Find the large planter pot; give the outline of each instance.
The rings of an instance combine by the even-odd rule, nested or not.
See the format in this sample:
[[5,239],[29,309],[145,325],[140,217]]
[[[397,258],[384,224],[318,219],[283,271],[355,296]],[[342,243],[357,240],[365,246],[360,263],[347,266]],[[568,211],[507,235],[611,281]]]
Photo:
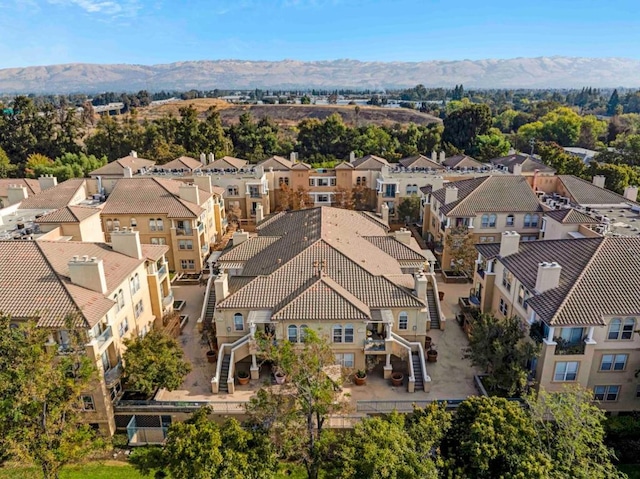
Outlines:
[[445,292],[443,291],[438,291],[439,300],[442,301],[443,301],[443,300],[445,296]]
[[207,361],[210,363],[215,363],[217,359],[217,355],[218,355],[217,351],[213,350],[210,350],[206,352]]
[[239,372],[237,376],[239,384],[241,385],[245,385],[249,383],[250,379],[250,377],[248,373],[244,371],[240,372]]
[[284,373],[278,372],[274,374],[276,383],[281,385],[282,383],[283,385],[286,380],[286,376]]
[[359,377],[356,375],[354,375],[354,381],[356,385],[361,386],[365,384],[367,376],[366,375],[363,377]]
[[425,339],[425,350],[429,350],[432,344],[432,339],[430,336],[426,336]]
[[427,362],[433,363],[437,362],[437,355],[438,355],[437,351],[433,350],[428,350],[427,353]]
[[397,387],[402,386],[404,377],[403,373],[395,372],[391,375],[392,386]]

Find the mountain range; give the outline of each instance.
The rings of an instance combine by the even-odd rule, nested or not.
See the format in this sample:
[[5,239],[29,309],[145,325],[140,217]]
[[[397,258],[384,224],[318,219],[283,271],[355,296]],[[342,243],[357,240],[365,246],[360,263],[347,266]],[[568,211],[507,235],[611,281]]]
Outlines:
[[273,88],[280,89],[333,88],[376,89],[411,87],[420,84],[430,87],[449,87],[461,83],[467,88],[525,88],[640,87],[640,60],[620,58],[542,57],[532,58],[410,62],[368,62],[353,60],[311,61],[284,60],[280,61],[246,61],[238,60],[188,61],[157,65],[97,64],[83,63],[0,69],[0,93],[55,93],[150,90],[229,89]]

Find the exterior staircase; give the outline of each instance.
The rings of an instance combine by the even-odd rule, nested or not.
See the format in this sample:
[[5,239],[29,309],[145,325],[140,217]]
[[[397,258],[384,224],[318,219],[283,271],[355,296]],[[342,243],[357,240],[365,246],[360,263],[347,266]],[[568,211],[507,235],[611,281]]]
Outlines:
[[213,319],[216,302],[215,289],[212,284],[209,290],[209,292],[205,310],[204,321],[203,320],[204,329],[207,330],[211,326]]
[[220,381],[219,388],[219,393],[227,393],[229,392],[228,388],[228,384],[226,379],[228,376],[231,358],[230,354],[225,354],[222,359],[221,376],[224,379]]
[[427,304],[429,313],[430,321],[430,329],[440,329],[440,316],[439,309],[435,292],[431,284],[429,284],[427,288]]
[[418,352],[411,352],[411,359],[413,366],[415,381],[415,391],[424,391],[424,380],[420,357]]

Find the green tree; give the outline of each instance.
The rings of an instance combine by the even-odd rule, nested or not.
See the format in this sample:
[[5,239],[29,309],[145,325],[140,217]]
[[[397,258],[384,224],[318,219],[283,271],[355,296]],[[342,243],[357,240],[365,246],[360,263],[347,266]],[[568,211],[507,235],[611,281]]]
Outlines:
[[300,102],[303,105],[307,105],[311,103],[311,99],[309,96],[305,95],[301,97]]
[[183,359],[184,353],[177,341],[166,334],[156,329],[152,329],[148,334],[141,338],[137,337],[133,339],[125,340],[126,350],[123,356],[125,366],[124,370],[127,384],[133,389],[150,395],[159,388],[165,388],[171,391],[179,387],[186,376],[191,370],[191,365]]
[[9,177],[13,175],[17,169],[17,166],[12,164],[8,156],[4,150],[0,146],[0,178],[5,178]]
[[420,210],[422,206],[420,199],[417,195],[414,195],[409,197],[403,198],[398,207],[398,216],[400,220],[410,223],[418,221],[420,214]]
[[90,172],[107,164],[107,157],[97,158],[93,155],[67,153],[56,159],[50,164],[39,164],[33,167],[29,176],[37,178],[43,175],[50,174],[57,177],[59,181],[64,181],[70,178],[77,178],[88,177]]
[[581,158],[566,152],[562,147],[555,143],[536,142],[536,150],[545,164],[555,169],[557,174],[568,174],[580,177],[584,177],[587,171],[587,167]]
[[633,167],[623,164],[616,164],[600,163],[595,161],[590,163],[588,170],[588,177],[599,175],[605,176],[605,187],[617,193],[622,194],[627,186],[640,184],[640,172],[638,167]]
[[463,479],[525,478],[530,479],[541,478],[549,478],[552,467],[550,458],[539,449],[537,432],[530,417],[520,404],[503,398],[481,396],[468,398],[461,403],[452,419],[451,427],[442,442],[441,449],[444,462],[444,477],[453,477]]
[[538,349],[536,344],[528,340],[526,328],[523,324],[521,319],[514,317],[499,318],[489,314],[480,314],[475,319],[471,328],[469,343],[470,358],[473,364],[483,369],[487,376],[482,380],[487,390],[497,395],[511,397],[523,392],[527,381],[526,362],[537,355]]
[[475,241],[473,236],[467,227],[462,226],[452,228],[445,239],[445,247],[449,252],[451,260],[451,270],[457,273],[465,273],[468,277],[472,277],[477,256],[477,252],[475,249]]
[[620,104],[620,101],[617,89],[614,89],[607,104],[607,115],[614,115],[618,114],[618,108]]
[[68,355],[57,355],[57,350],[45,346],[49,332],[30,322],[14,322],[9,316],[0,314],[0,451],[8,451],[15,460],[39,467],[45,479],[58,479],[61,468],[66,464],[82,459],[101,446],[89,426],[82,423],[82,393],[91,390],[91,382],[96,376],[95,366],[84,353],[82,333],[74,329],[77,319],[73,316],[66,318],[72,346]]
[[593,392],[577,385],[558,392],[547,392],[541,389],[537,394],[533,393],[526,398],[527,403],[543,452],[551,458],[553,466],[553,477],[583,479],[610,479],[626,477],[612,464],[615,459],[612,451],[604,444],[604,429],[605,413],[593,401]]
[[472,153],[475,158],[481,161],[486,161],[495,158],[506,156],[511,148],[511,144],[503,134],[496,128],[491,128],[486,135],[478,135],[476,139],[474,151]]
[[282,444],[283,453],[290,459],[301,462],[305,466],[309,479],[317,479],[323,464],[328,446],[332,441],[332,435],[325,430],[325,423],[329,416],[344,413],[348,407],[348,401],[341,396],[339,388],[341,378],[337,378],[330,372],[336,369],[334,353],[326,340],[309,328],[306,333],[301,349],[286,340],[275,345],[269,338],[260,335],[257,339],[262,358],[271,362],[286,376],[289,386],[282,391],[264,387],[256,398],[252,398],[246,408],[251,421],[268,432],[275,443]]
[[491,127],[492,121],[490,108],[484,104],[471,104],[450,113],[444,120],[444,130],[442,138],[443,142],[449,143],[456,148],[471,152],[479,135],[486,135]]

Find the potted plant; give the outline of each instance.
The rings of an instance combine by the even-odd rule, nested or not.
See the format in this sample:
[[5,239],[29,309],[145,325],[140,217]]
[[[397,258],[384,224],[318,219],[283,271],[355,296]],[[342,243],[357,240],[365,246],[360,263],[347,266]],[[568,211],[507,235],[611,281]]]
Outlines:
[[207,361],[210,363],[214,363],[217,361],[217,357],[218,353],[216,350],[211,349],[206,352]]
[[443,300],[445,296],[445,292],[443,291],[438,291],[439,300],[442,301],[443,301]]
[[404,376],[402,373],[398,372],[393,372],[391,376],[392,385],[396,387],[402,386],[403,382]]
[[430,348],[427,352],[427,362],[433,363],[437,362],[437,356],[438,354],[436,350],[431,347]]
[[355,373],[354,378],[355,384],[360,386],[365,384],[367,376],[366,371],[361,369],[360,369]]
[[286,380],[286,376],[285,372],[281,370],[277,370],[274,374],[276,382],[276,384],[280,384],[278,385],[284,384],[285,380]]
[[237,372],[237,376],[239,384],[241,385],[245,385],[249,383],[250,377],[249,373],[245,370],[241,370]]
[[431,348],[432,340],[433,339],[429,336],[426,336],[425,339],[425,349],[428,350]]

